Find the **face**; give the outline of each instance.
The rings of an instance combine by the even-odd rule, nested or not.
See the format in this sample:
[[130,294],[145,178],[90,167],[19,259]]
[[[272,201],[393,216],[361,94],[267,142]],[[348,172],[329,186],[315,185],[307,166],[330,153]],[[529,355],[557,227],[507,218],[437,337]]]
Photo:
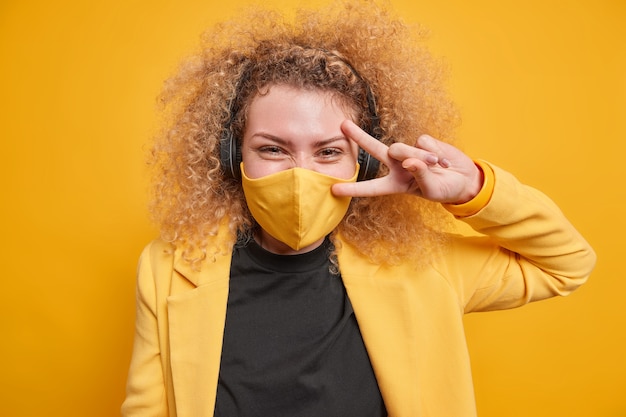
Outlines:
[[339,126],[345,119],[353,119],[352,114],[344,110],[339,102],[328,92],[305,90],[283,85],[273,85],[267,94],[256,96],[250,104],[243,138],[242,155],[246,175],[250,178],[257,178],[281,171],[296,167],[308,169],[339,178],[350,179],[355,173],[358,151],[358,145],[344,136]]

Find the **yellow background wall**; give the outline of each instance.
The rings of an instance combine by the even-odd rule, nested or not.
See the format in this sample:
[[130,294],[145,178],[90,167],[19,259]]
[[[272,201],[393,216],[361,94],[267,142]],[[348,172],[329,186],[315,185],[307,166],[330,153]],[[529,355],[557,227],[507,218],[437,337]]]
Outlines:
[[[134,308],[134,269],[141,248],[156,235],[145,214],[144,147],[155,124],[154,102],[162,81],[196,43],[199,34],[209,23],[231,15],[250,0],[216,1],[187,0],[29,1],[4,0],[0,5],[0,163],[2,294],[0,304],[0,416],[111,416],[119,414],[132,340]],[[475,0],[391,0],[395,8],[410,21],[423,23],[432,33],[429,43],[435,53],[448,61],[451,71],[450,88],[463,113],[464,122],[459,132],[469,153],[495,162],[551,195],[597,250],[600,262],[589,283],[570,297],[532,305],[519,310],[469,316],[466,321],[473,362],[479,412],[482,417],[511,416],[626,416],[626,315],[624,311],[626,284],[620,263],[625,257],[626,153],[626,4],[625,0],[526,1]],[[270,1],[285,8],[291,1]]]

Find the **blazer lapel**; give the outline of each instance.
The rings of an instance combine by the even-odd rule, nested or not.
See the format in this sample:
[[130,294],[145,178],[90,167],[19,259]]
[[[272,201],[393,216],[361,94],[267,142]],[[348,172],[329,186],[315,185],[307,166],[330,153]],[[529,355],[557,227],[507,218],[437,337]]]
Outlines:
[[175,263],[175,270],[183,284],[179,283],[177,287],[188,289],[179,291],[175,291],[176,282],[172,282],[172,295],[167,299],[169,320],[170,358],[172,378],[178,416],[211,417],[214,411],[228,295],[231,252],[215,258],[214,262],[206,262],[199,271],[194,270],[182,261]]
[[357,320],[389,414],[396,416],[420,416],[419,396],[413,394],[419,389],[418,359],[415,351],[419,351],[417,344],[419,338],[416,331],[418,325],[415,313],[412,309],[411,291],[406,288],[406,281],[396,279],[397,272],[393,275],[380,266],[371,264],[343,241],[338,256],[342,277],[349,297],[354,309]]

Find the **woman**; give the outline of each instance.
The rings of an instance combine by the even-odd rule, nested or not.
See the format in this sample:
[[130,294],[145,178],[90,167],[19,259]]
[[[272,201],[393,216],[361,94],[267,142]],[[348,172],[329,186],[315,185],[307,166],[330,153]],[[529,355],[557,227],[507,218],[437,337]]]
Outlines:
[[[566,295],[586,281],[596,261],[591,248],[549,199],[488,162],[474,161],[451,144],[434,138],[450,138],[457,117],[440,84],[440,71],[402,23],[370,2],[356,2],[325,12],[302,12],[292,24],[264,11],[218,27],[204,39],[203,48],[166,86],[164,95],[172,122],[154,145],[157,176],[153,211],[164,235],[143,251],[138,274],[136,337],[123,412],[124,416],[475,416],[475,409],[469,361],[461,318],[467,312],[511,308],[556,295]],[[450,234],[450,213],[485,236],[469,238]]]

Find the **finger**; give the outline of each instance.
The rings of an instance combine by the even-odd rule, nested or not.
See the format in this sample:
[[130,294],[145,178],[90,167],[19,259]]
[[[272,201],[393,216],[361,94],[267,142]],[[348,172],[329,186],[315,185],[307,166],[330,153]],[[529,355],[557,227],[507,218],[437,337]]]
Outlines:
[[355,142],[372,156],[385,164],[389,162],[388,151],[388,146],[371,136],[350,120],[345,120],[341,126],[342,131],[347,137]]
[[440,144],[440,142],[431,136],[426,134],[424,134],[419,136],[416,142],[416,146],[422,149],[436,153],[442,152],[442,147]]
[[398,161],[402,162],[403,167],[406,169],[405,161],[412,159],[417,159],[428,165],[434,165],[438,163],[439,159],[438,155],[432,152],[402,143],[395,143],[390,145],[388,153],[390,157]]
[[384,177],[370,180],[352,183],[340,183],[334,184],[331,188],[332,193],[337,197],[371,197],[396,193],[398,192],[388,180]]
[[446,156],[446,150],[445,148],[447,144],[436,139],[429,135],[424,134],[419,136],[416,142],[416,147],[432,153],[437,155],[439,165],[445,168],[447,168],[451,166],[450,160]]
[[402,161],[402,167],[406,170],[410,172],[415,177],[416,172],[424,170],[428,170],[428,167],[434,165],[423,161],[417,158],[408,158]]

